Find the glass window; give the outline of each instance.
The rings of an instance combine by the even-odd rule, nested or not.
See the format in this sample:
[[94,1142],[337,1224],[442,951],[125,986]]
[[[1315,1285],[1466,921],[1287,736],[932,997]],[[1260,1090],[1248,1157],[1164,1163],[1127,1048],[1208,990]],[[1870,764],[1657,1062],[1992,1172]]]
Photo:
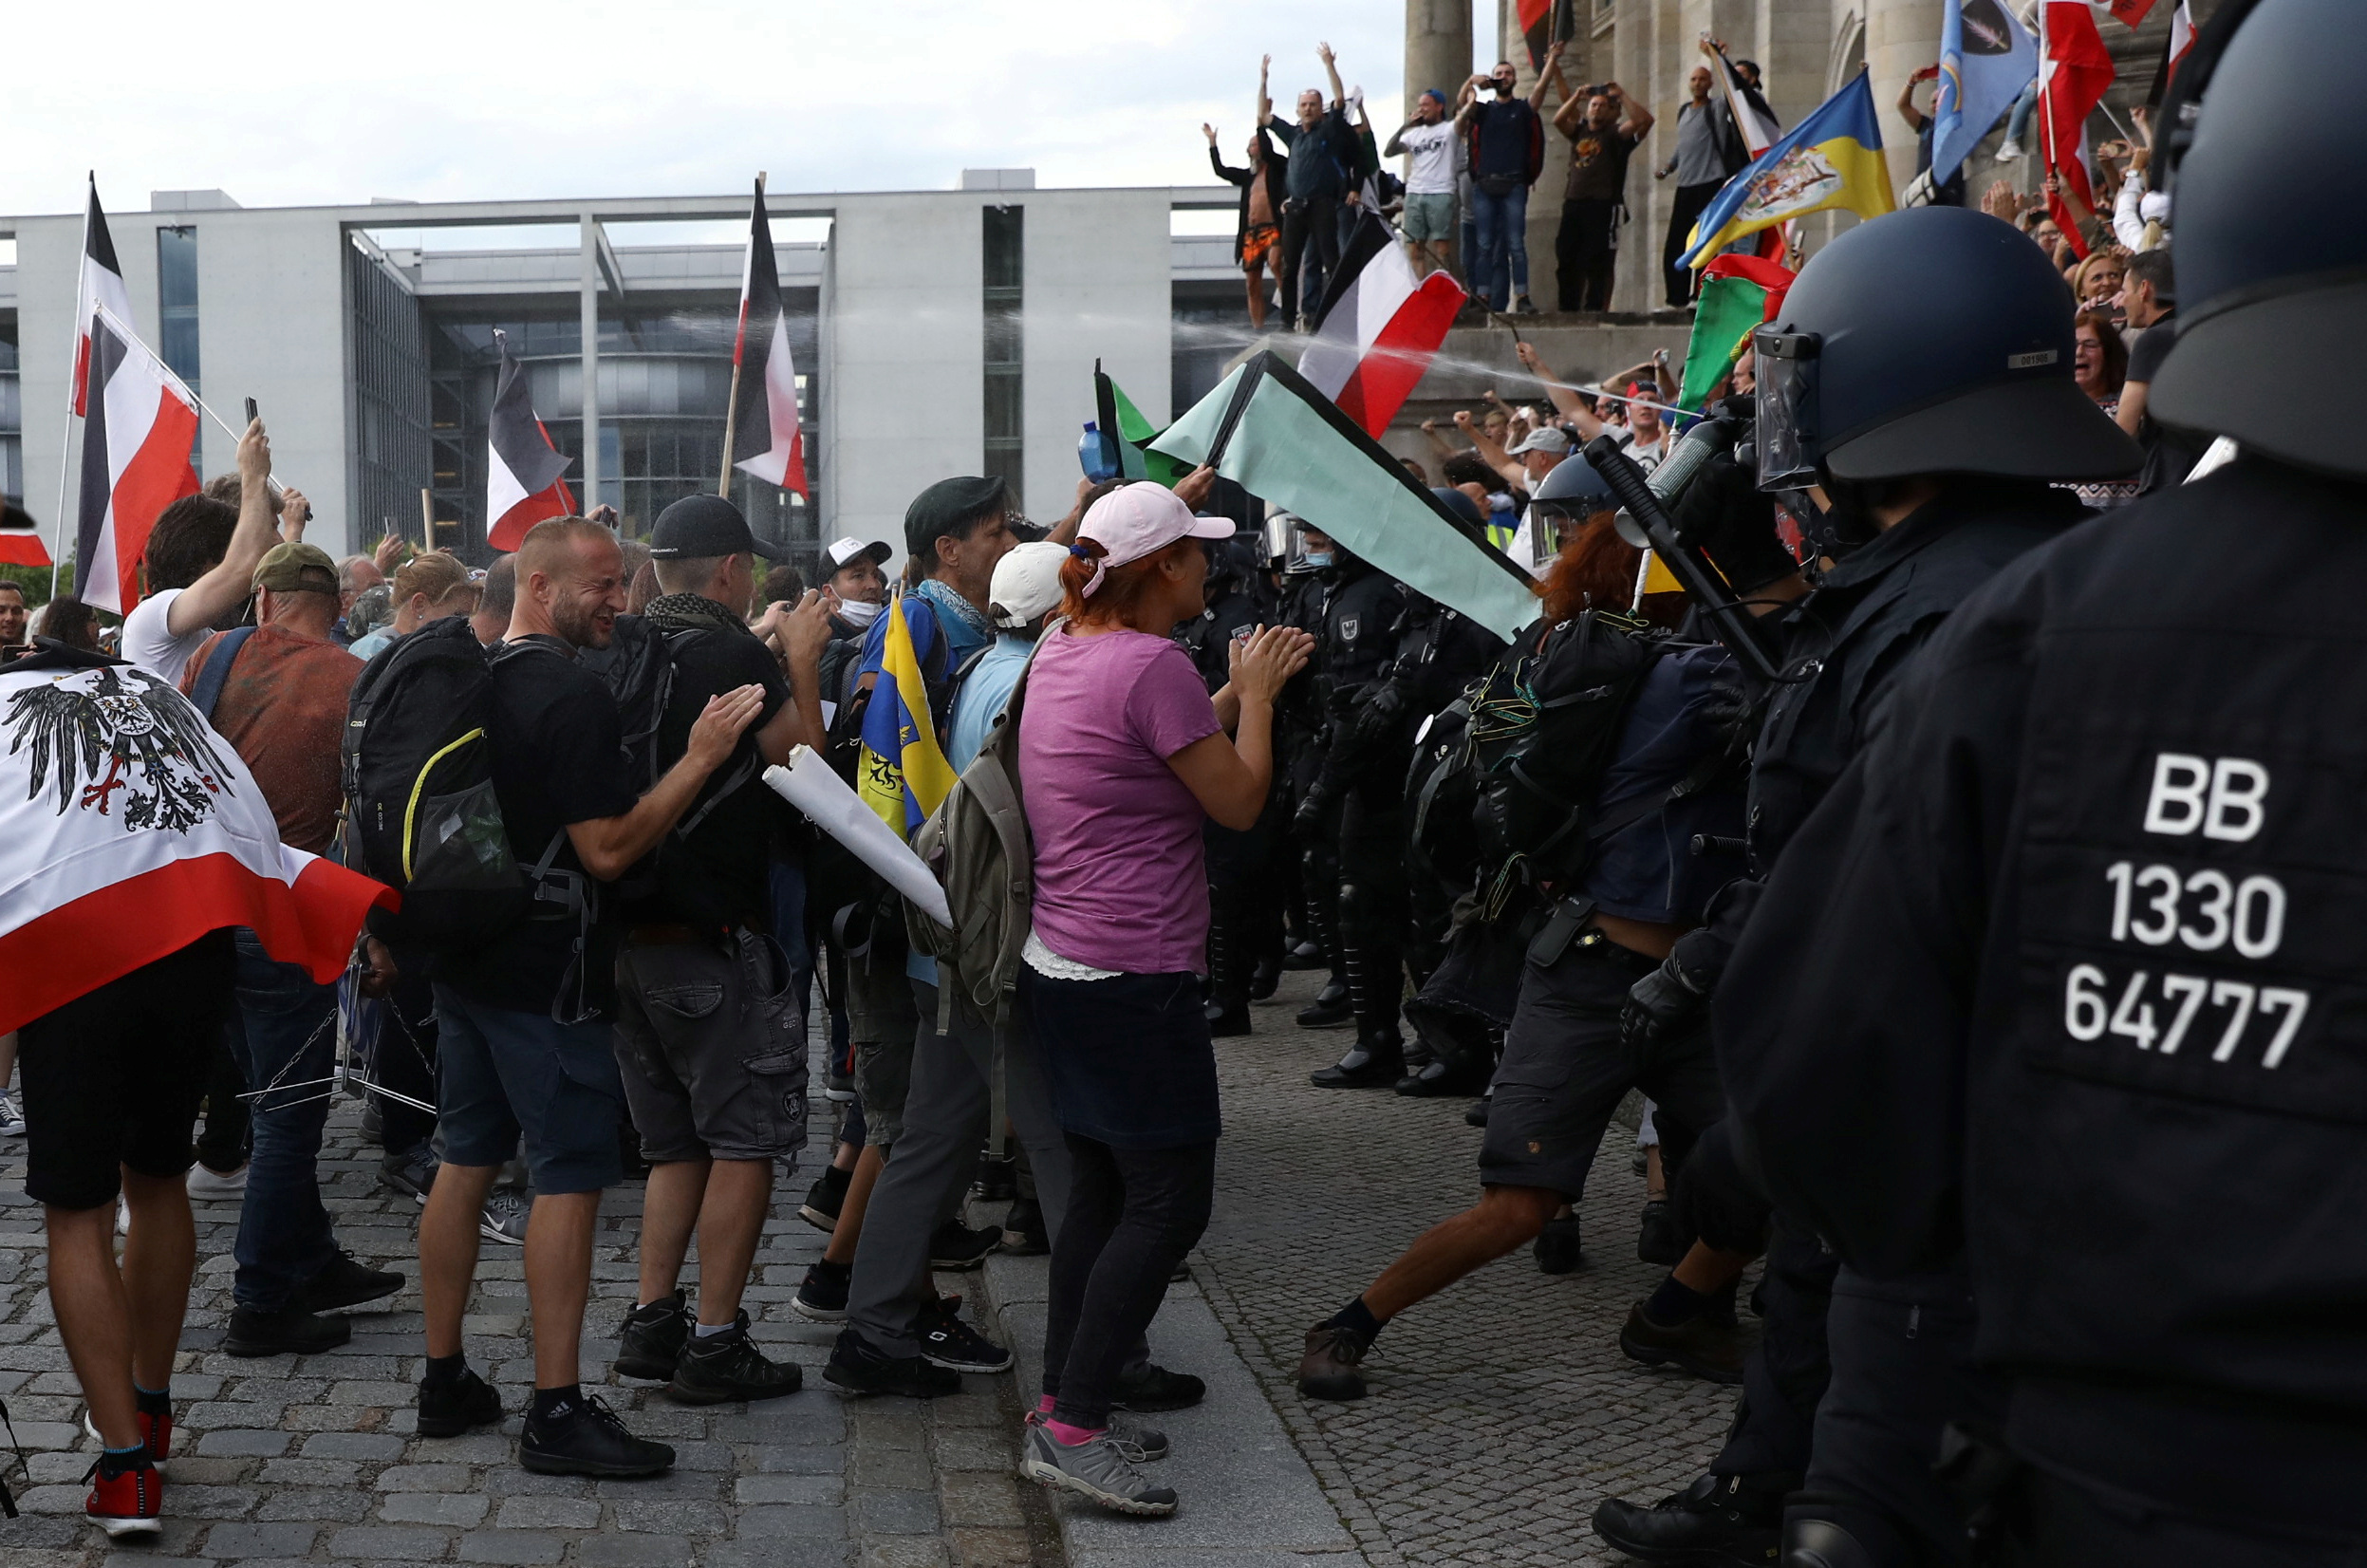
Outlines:
[[[194,226],[158,227],[157,234],[159,320],[158,357],[195,391],[200,390],[198,308],[197,231]],[[193,441],[192,465],[204,472],[198,455],[202,445],[202,421],[197,439]]]

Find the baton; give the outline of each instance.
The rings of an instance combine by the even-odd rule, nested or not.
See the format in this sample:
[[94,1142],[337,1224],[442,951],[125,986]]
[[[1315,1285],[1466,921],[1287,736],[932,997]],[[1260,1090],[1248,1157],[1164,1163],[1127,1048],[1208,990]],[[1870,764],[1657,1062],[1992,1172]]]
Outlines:
[[[1752,673],[1771,684],[1782,680],[1780,668],[1752,614],[1737,601],[1727,581],[1703,551],[1683,543],[1646,475],[1609,434],[1591,442],[1582,453],[1591,466],[1601,476],[1683,588],[1719,628],[1720,638]],[[1671,476],[1679,481],[1689,476],[1688,473]]]

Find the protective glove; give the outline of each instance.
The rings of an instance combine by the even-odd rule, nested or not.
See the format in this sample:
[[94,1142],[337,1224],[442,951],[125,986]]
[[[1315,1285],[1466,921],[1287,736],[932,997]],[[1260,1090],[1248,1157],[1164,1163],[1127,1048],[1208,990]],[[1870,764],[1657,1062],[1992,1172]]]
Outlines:
[[1393,729],[1404,707],[1404,697],[1395,681],[1389,681],[1369,688],[1359,700],[1351,727],[1354,737],[1359,741],[1369,742],[1385,737]]
[[1631,1050],[1652,1046],[1699,1023],[1710,1002],[1707,978],[1687,970],[1673,953],[1656,968],[1634,982],[1621,1015],[1622,1043]]
[[1304,838],[1318,839],[1325,836],[1333,814],[1334,800],[1333,789],[1325,778],[1318,776],[1303,793],[1293,819],[1293,831]]

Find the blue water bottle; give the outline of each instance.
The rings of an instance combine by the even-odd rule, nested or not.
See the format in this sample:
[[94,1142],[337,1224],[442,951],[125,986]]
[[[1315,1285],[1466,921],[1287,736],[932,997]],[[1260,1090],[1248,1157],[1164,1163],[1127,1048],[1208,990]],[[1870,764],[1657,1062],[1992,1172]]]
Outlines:
[[1118,476],[1118,469],[1111,465],[1109,453],[1095,421],[1086,421],[1078,445],[1078,454],[1082,469],[1088,479],[1097,483]]

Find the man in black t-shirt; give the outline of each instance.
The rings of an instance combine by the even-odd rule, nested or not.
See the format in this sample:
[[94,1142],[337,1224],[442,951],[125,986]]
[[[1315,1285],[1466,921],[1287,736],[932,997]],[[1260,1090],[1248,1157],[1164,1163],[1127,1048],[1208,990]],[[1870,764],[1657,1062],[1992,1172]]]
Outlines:
[[2144,447],[2147,460],[2139,477],[2141,495],[2182,483],[2201,456],[2200,447],[2182,435],[2166,429],[2149,414],[2150,386],[2175,341],[2174,278],[2169,251],[2156,249],[2131,256],[2124,275],[2122,304],[2132,339],[2120,399],[2115,416],[2121,428]]
[[706,701],[680,759],[639,800],[624,759],[620,715],[606,686],[577,663],[577,649],[606,647],[625,600],[622,551],[606,528],[578,517],[536,524],[517,551],[515,600],[504,647],[493,660],[492,775],[513,855],[534,874],[537,915],[472,953],[439,959],[434,988],[438,1024],[438,1167],[419,1234],[428,1355],[416,1428],[424,1437],[454,1436],[501,1419],[499,1394],[466,1367],[462,1321],[475,1269],[480,1209],[501,1167],[522,1137],[534,1198],[524,1255],[534,1345],[536,1392],[520,1438],[520,1462],[532,1472],[619,1477],[657,1474],[673,1464],[671,1447],[633,1437],[603,1403],[585,1399],[577,1384],[581,1333],[601,1191],[622,1177],[616,1133],[623,1095],[608,1027],[590,1001],[597,929],[587,913],[593,880],[613,881],[656,848],[731,754],[763,703],[763,687],[748,684]]
[[[806,1141],[805,1023],[786,957],[770,931],[767,846],[778,803],[757,777],[800,744],[822,744],[818,662],[831,626],[821,594],[770,607],[753,631],[740,617],[752,594],[754,554],[767,552],[729,500],[700,494],[671,504],[658,517],[649,543],[662,594],[644,614],[664,639],[675,678],[656,740],[661,766],[685,755],[706,702],[736,688],[762,692],[757,718],[699,793],[657,857],[654,891],[626,905],[615,973],[620,1004],[615,1054],[650,1173],[645,1196],[638,1304],[623,1324],[616,1368],[622,1376],[669,1379],[675,1396],[692,1403],[774,1398],[800,1388],[800,1368],[769,1360],[751,1340],[739,1304],[770,1203],[775,1159],[794,1156]],[[677,1283],[694,1230],[700,1252],[697,1321]],[[787,649],[788,680],[770,645]]]
[[1602,310],[1610,308],[1620,223],[1626,215],[1625,192],[1630,159],[1654,122],[1648,107],[1630,100],[1615,81],[1568,96],[1555,118],[1556,128],[1572,140],[1573,156],[1556,242],[1559,303],[1563,311]]

